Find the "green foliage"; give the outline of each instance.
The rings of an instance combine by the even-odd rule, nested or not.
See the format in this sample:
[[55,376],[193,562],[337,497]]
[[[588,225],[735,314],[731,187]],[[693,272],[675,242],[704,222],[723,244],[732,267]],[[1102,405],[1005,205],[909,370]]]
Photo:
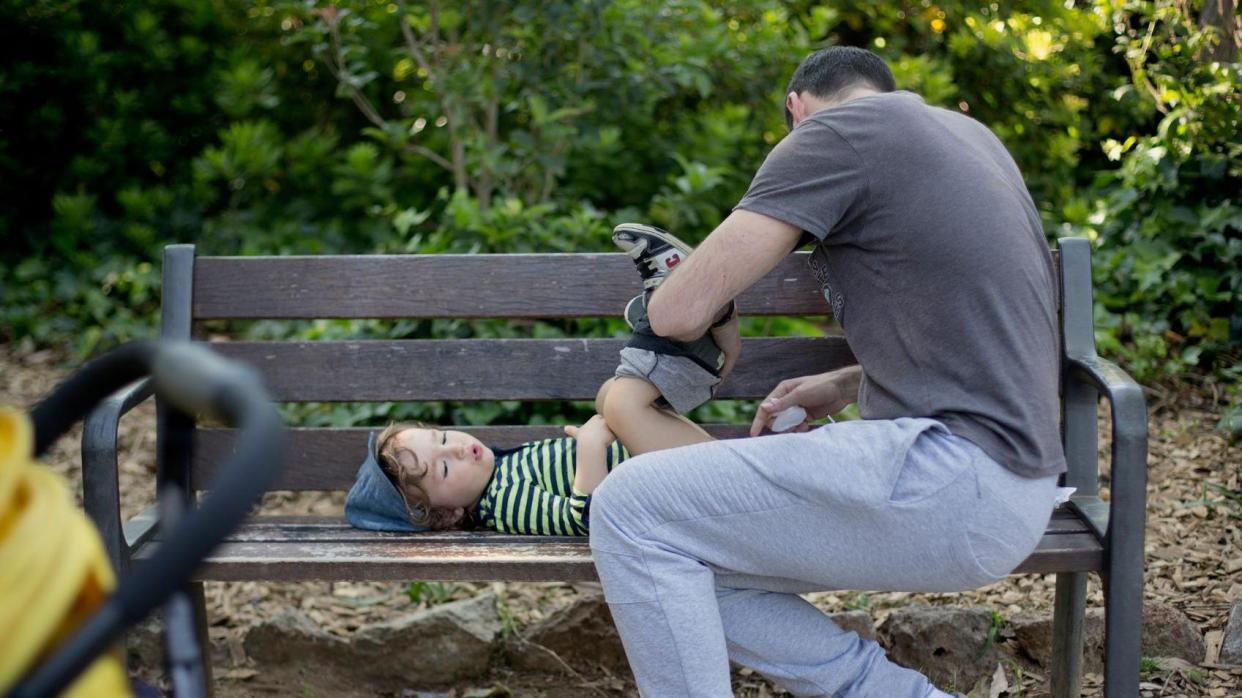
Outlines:
[[1155,120],[1154,128],[1122,139],[1107,139],[1101,147],[1118,168],[1100,175],[1092,212],[1080,229],[1100,247],[1094,271],[1098,303],[1110,313],[1100,315],[1099,342],[1107,352],[1120,356],[1140,378],[1172,377],[1196,365],[1239,372],[1242,368],[1242,355],[1236,349],[1238,337],[1230,337],[1230,320],[1242,315],[1242,199],[1242,95],[1238,64],[1213,63],[1200,55],[1208,34],[1176,4],[1125,3],[1111,17],[1120,27],[1115,50],[1129,62],[1133,80],[1114,89],[1114,98],[1140,100]]
[[457,587],[453,584],[436,582],[417,581],[408,583],[407,594],[411,602],[416,604],[425,601],[430,605],[440,604],[450,600]]
[[[135,8],[71,0],[0,1],[7,22],[0,43],[0,218],[0,338],[71,344],[79,357],[156,330],[160,247],[171,242],[192,242],[207,254],[447,253],[609,250],[609,230],[623,220],[647,220],[699,241],[734,206],[766,152],[783,136],[782,89],[801,57],[823,45],[865,45],[888,59],[900,86],[988,124],[1015,154],[1050,237],[1084,234],[1095,243],[1098,345],[1145,381],[1196,371],[1212,376],[1232,403],[1221,424],[1242,435],[1242,229],[1239,65],[1211,57],[1219,31],[1198,27],[1197,3],[1125,0],[1027,0],[991,5],[958,0],[728,3],[717,0],[467,0],[451,3],[375,0],[161,0]],[[401,337],[615,335],[625,331],[618,320],[511,325],[496,322],[254,323],[243,334],[254,337]],[[400,418],[478,422],[512,419],[549,422],[582,417],[589,406],[489,404],[291,406],[287,416],[313,423],[364,424]],[[747,320],[746,333],[819,333],[815,322]],[[705,407],[699,418],[738,420],[753,408],[745,402]]]
[[984,642],[976,658],[981,659],[999,641],[1005,625],[1005,620],[1002,614],[996,609],[991,609],[991,622]]

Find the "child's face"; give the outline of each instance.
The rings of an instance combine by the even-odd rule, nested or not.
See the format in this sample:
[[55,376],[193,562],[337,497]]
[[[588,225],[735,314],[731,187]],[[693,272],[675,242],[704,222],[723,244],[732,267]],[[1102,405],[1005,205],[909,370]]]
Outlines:
[[427,492],[432,507],[469,508],[477,501],[492,477],[495,461],[493,452],[475,438],[463,432],[434,429],[409,428],[395,435],[398,445],[413,451],[417,458],[420,470],[425,465],[427,469],[419,485]]

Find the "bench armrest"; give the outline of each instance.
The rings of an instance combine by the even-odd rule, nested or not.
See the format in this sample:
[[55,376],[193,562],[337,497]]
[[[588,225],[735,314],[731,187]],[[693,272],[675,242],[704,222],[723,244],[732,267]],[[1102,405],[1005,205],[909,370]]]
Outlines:
[[1145,399],[1140,385],[1115,364],[1097,356],[1067,358],[1067,367],[1071,379],[1092,386],[1109,401],[1112,409],[1112,433],[1111,500],[1105,508],[1100,500],[1095,496],[1072,497],[1071,502],[1100,538],[1111,545],[1118,542],[1115,531],[1126,531],[1129,537],[1137,532],[1137,545],[1142,546],[1145,517],[1147,467],[1147,416]]
[[117,454],[118,428],[121,417],[152,395],[151,380],[142,380],[131,384],[102,402],[84,420],[82,440],[83,496],[84,509],[99,531],[109,558],[117,572],[121,573],[128,564],[130,547],[127,543],[120,518],[119,488]]

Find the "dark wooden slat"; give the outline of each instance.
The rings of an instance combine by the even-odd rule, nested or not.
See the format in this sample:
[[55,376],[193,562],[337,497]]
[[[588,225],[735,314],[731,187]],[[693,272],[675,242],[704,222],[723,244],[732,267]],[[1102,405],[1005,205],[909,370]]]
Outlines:
[[[480,581],[592,581],[596,579],[587,539],[502,536],[480,532],[467,541],[460,534],[446,535],[423,534],[400,537],[369,536],[369,540],[277,542],[225,542],[207,558],[195,577],[201,580],[359,580],[384,581],[433,580]],[[1014,573],[1088,571],[1102,569],[1105,559],[1100,545],[1090,533],[1044,536],[1033,553]],[[144,545],[138,552],[138,558],[149,556],[157,543]]]
[[[288,430],[289,437],[281,472],[271,490],[346,490],[352,485],[358,467],[364,457],[368,433],[379,429],[361,428],[301,428]],[[201,429],[196,431],[193,452],[193,482],[200,486],[208,482],[218,466],[231,455],[234,441],[234,431],[226,429]],[[492,446],[509,447],[531,440],[561,436],[565,433],[559,425],[537,425],[533,426],[489,426],[460,428]],[[716,424],[703,427],[716,438],[735,438],[746,435],[749,426]]]
[[1098,540],[1089,532],[1048,536],[1042,538],[1033,554],[1017,567],[1014,573],[1073,572],[1103,570],[1105,566],[1104,549]]
[[[196,320],[233,318],[542,318],[620,315],[626,301],[642,290],[640,279],[626,254],[569,254],[297,256],[265,257],[198,257],[195,262],[194,289],[194,316]],[[753,315],[819,315],[831,312],[806,264],[807,253],[794,253],[737,299],[741,311]]]
[[[512,542],[530,542],[530,536],[499,535],[489,531],[465,531],[409,534],[366,531],[354,528],[342,519],[337,519],[336,525],[325,525],[294,523],[279,525],[246,526],[235,531],[226,538],[228,542],[265,543],[306,543],[319,541],[333,543],[353,543],[368,544],[384,540],[408,540],[421,543],[429,542],[467,544],[484,544],[497,545]],[[1055,530],[1051,526],[1045,534],[1046,539],[1080,535],[1087,531]],[[547,540],[550,538],[541,536],[535,540]]]
[[389,541],[404,541],[420,544],[488,545],[493,546],[537,542],[571,542],[579,539],[572,537],[516,535],[499,533],[490,530],[450,531],[410,533],[382,532],[363,530],[352,527],[343,519],[327,519],[333,523],[308,523],[296,521],[278,525],[246,525],[230,533],[225,540],[232,543],[302,543],[324,541],[335,543],[360,543],[367,544]]
[[[291,531],[335,531],[356,530],[341,516],[313,515],[257,515],[249,518],[235,531],[230,534],[225,540],[264,540],[262,531],[274,529],[287,529]],[[1065,507],[1060,507],[1054,511],[1044,535],[1072,532],[1086,532],[1090,529],[1079,519],[1077,514]],[[471,539],[483,535],[493,538],[505,538],[514,536],[487,531],[443,531],[434,533],[421,533],[416,535],[422,536],[433,535],[443,537],[460,536]],[[239,538],[241,535],[258,537]]]
[[[447,317],[534,318],[616,316],[641,285],[630,261],[623,254],[529,254],[519,255],[457,255],[225,257],[198,257],[195,262],[193,315],[197,320],[233,318],[443,318]],[[818,286],[806,267],[807,252],[798,252],[782,261],[772,272],[737,299],[743,312],[752,315],[815,315],[829,313]],[[1057,251],[1052,251],[1054,264],[1058,263]]]
[[[195,575],[198,580],[351,580],[384,581],[435,580],[473,581],[593,581],[597,580],[591,559],[588,541],[584,539],[567,542],[547,540],[490,544],[398,541],[333,543],[321,541],[306,543],[227,543],[220,546],[206,559]],[[145,547],[138,557],[147,556]]]
[[[410,540],[423,542],[500,544],[510,542],[529,542],[533,540],[571,540],[575,539],[543,536],[537,537],[498,533],[487,530],[428,532],[413,534],[366,531],[352,527],[343,517],[318,515],[314,516],[282,515],[282,516],[254,516],[226,537],[227,542],[298,542],[321,541],[348,542],[373,542],[379,540]],[[1044,537],[1087,533],[1091,532],[1074,513],[1059,509],[1051,520]]]
[[[222,342],[209,345],[223,355],[254,365],[263,375],[265,386],[275,401],[544,400],[592,400],[602,382],[613,375],[624,339],[468,339],[464,340],[430,340],[299,342]],[[744,338],[741,358],[717,398],[757,398],[765,396],[782,377],[820,373],[856,362],[843,337]]]
[[1089,532],[1091,528],[1074,512],[1064,507],[1055,510],[1046,530],[1046,535],[1050,534],[1065,533],[1076,533]]

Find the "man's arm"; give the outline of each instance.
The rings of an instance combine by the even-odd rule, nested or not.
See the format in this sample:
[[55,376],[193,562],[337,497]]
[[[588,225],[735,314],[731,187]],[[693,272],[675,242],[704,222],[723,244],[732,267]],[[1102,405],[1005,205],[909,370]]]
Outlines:
[[648,306],[648,317],[654,333],[679,341],[691,341],[703,335],[722,308],[739,293],[763,277],[794,249],[801,236],[801,231],[795,226],[761,214],[739,209],[731,213],[657,289]]

